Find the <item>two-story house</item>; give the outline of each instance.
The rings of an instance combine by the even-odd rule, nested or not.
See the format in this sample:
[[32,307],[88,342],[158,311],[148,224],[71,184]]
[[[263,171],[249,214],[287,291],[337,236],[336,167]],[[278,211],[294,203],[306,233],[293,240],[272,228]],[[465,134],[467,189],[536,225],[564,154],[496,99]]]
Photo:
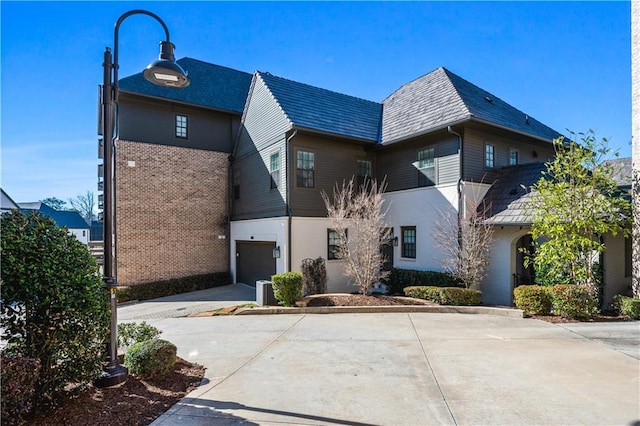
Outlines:
[[[218,271],[231,271],[235,281],[251,285],[276,273],[299,270],[303,258],[327,258],[328,291],[354,291],[343,274],[343,263],[333,257],[337,235],[331,228],[321,194],[354,177],[358,183],[370,178],[386,181],[386,218],[393,235],[385,250],[388,257],[387,267],[441,271],[442,250],[434,243],[433,229],[442,214],[466,216],[468,208],[483,199],[505,166],[538,168],[554,154],[551,140],[561,135],[532,117],[442,67],[402,86],[380,103],[361,99],[257,71],[252,75],[184,57],[179,62],[190,74],[191,86],[177,90],[154,87],[139,74],[121,80],[116,161],[118,281],[123,285]],[[497,260],[482,288],[486,303],[511,304],[513,284],[526,275],[517,249],[526,243],[527,224],[496,223],[497,246],[509,247]]]

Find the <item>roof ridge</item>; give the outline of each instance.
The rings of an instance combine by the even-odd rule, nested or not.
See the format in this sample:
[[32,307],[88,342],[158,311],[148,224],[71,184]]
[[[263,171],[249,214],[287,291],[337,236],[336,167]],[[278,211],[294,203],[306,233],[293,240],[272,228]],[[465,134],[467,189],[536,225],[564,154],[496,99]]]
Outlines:
[[220,68],[228,69],[229,70],[238,72],[243,73],[248,75],[252,75],[252,73],[240,70],[226,66],[217,64],[199,59],[186,56],[178,59],[176,62],[186,59],[193,61],[194,61],[207,65],[214,66]]
[[267,71],[255,71],[260,74],[264,74],[272,77],[290,82],[325,92],[327,92],[347,97],[361,101],[368,102],[374,104],[380,105],[382,103],[374,101],[336,91],[309,84],[276,75],[273,74]]

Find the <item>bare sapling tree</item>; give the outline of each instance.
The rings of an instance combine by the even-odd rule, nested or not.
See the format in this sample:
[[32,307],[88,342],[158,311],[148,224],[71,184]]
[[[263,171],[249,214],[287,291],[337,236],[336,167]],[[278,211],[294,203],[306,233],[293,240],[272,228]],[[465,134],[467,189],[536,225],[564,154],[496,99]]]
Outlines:
[[384,218],[387,210],[383,210],[383,195],[386,185],[384,181],[379,184],[373,179],[358,188],[354,186],[353,177],[349,182],[343,181],[342,186],[335,185],[332,200],[324,190],[322,194],[333,229],[338,235],[336,257],[345,262],[345,274],[355,286],[359,288],[362,294],[367,294],[372,285],[387,277],[389,273],[381,268],[386,260],[380,249],[386,243],[390,234],[390,229],[386,226]]
[[478,207],[467,198],[465,208],[466,212],[457,212],[453,207],[446,211],[439,211],[439,218],[433,229],[433,235],[436,245],[443,249],[446,255],[441,262],[443,269],[448,273],[463,282],[466,288],[478,290],[482,281],[486,275],[493,235],[493,226],[485,221],[490,208],[483,204]]
[[94,193],[90,191],[87,191],[86,194],[79,195],[75,198],[68,199],[72,210],[78,211],[88,224],[92,224],[91,223],[95,216],[94,210],[95,204],[95,200]]

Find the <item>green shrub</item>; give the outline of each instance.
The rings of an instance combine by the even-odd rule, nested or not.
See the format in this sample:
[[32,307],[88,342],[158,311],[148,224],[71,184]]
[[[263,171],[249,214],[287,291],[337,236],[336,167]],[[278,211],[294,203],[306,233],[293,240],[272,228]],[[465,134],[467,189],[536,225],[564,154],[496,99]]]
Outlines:
[[321,256],[316,259],[307,258],[302,260],[301,266],[303,277],[303,296],[314,294],[322,294],[327,292],[327,278],[325,261]]
[[124,363],[131,373],[144,378],[154,378],[163,376],[172,372],[176,359],[177,349],[175,345],[165,340],[155,338],[147,340],[131,345],[125,354]]
[[118,303],[134,300],[145,300],[168,296],[231,284],[232,280],[229,272],[219,272],[215,273],[191,276],[156,282],[152,282],[134,285],[129,287],[119,287],[117,290]]
[[586,286],[578,285],[556,285],[552,287],[553,309],[555,315],[559,315],[568,318],[588,318],[597,312],[597,299],[592,293],[591,289]]
[[418,298],[431,301],[443,305],[468,306],[477,305],[481,304],[482,294],[480,291],[476,290],[454,287],[415,286],[404,288],[404,292],[406,296]]
[[26,215],[16,211],[0,215],[2,234],[0,241],[0,272],[3,282],[0,289],[2,302],[1,314],[1,325],[4,330],[3,337],[18,355],[39,360],[41,366],[37,376],[35,401],[39,404],[54,404],[62,399],[58,397],[72,388],[81,389],[93,380],[100,374],[105,355],[105,343],[109,336],[109,314],[107,293],[99,276],[97,264],[86,246],[81,243],[64,228],[58,227],[52,219],[36,212],[31,212]]
[[25,423],[25,418],[31,411],[34,404],[34,400],[36,381],[40,367],[40,363],[37,359],[21,357],[17,358],[7,358],[3,357],[1,360],[1,381],[0,402],[2,423],[8,425],[20,425]]
[[514,288],[514,294],[515,304],[517,308],[522,310],[529,315],[550,315],[553,304],[553,299],[550,287],[535,285],[522,285]]
[[467,306],[471,306],[480,305],[482,300],[482,295],[481,291],[472,289],[453,287],[444,287],[440,289],[440,304],[444,305]]
[[295,306],[295,302],[302,297],[303,275],[299,272],[285,272],[287,273],[273,275],[271,278],[275,298],[284,306]]
[[411,286],[423,286],[446,287],[463,287],[463,283],[447,273],[432,271],[425,271],[402,269],[393,268],[391,271],[388,281],[389,294],[403,294],[404,288]]
[[118,348],[126,348],[132,346],[133,344],[156,338],[163,332],[156,327],[149,325],[144,321],[139,324],[134,322],[130,323],[120,323],[117,327],[117,332]]
[[440,303],[440,287],[422,286],[411,286],[404,288],[404,294],[409,297],[417,298],[427,300],[436,303]]
[[629,297],[621,295],[616,295],[614,299],[617,308],[621,314],[626,315],[634,319],[640,319],[640,299],[636,298]]

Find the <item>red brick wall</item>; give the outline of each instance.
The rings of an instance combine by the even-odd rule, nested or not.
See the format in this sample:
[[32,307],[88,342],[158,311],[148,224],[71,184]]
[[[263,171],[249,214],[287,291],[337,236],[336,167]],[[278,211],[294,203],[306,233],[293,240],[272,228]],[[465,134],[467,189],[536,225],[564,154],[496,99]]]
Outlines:
[[117,250],[117,277],[119,285],[129,285],[181,277],[229,270],[229,243],[227,225],[227,193],[228,165],[227,154],[193,149],[126,141],[116,142]]

